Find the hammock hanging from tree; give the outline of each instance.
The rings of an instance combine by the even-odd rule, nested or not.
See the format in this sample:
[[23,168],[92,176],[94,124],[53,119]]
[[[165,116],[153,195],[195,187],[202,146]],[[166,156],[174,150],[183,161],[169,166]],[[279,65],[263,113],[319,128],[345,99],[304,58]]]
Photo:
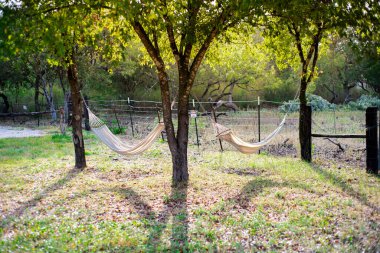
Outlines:
[[96,115],[92,113],[86,105],[88,112],[91,129],[98,138],[113,151],[123,155],[136,155],[141,153],[148,149],[165,128],[164,123],[159,122],[156,126],[145,138],[135,145],[131,146],[123,142],[111,132],[104,122],[99,119]]
[[214,128],[216,133],[216,137],[217,137],[222,140],[226,141],[232,145],[236,148],[242,153],[247,154],[251,154],[257,151],[262,147],[268,144],[281,130],[285,123],[287,115],[285,115],[285,116],[277,128],[263,140],[259,142],[253,143],[246,142],[239,138],[231,129],[224,126],[213,121],[212,122]]

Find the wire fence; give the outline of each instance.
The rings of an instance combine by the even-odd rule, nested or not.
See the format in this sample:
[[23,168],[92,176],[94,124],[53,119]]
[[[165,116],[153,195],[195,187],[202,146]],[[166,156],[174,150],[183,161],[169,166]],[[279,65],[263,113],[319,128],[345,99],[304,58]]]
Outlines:
[[[121,128],[123,133],[121,137],[135,140],[144,138],[154,127],[162,117],[162,109],[161,102],[155,101],[115,100],[89,100],[88,104],[92,111],[112,129]],[[260,113],[257,99],[252,101],[233,101],[240,109],[235,111],[221,105],[216,111],[218,123],[230,128],[242,139],[248,142],[256,142],[264,138],[276,128],[284,117],[284,113],[278,107],[283,104],[275,101],[260,101]],[[313,117],[312,129],[313,133],[358,134],[365,134],[365,111],[324,111],[322,112],[313,112]],[[220,150],[219,144],[211,124],[211,108],[216,103],[206,102],[190,101],[189,107],[192,111],[195,107],[197,118],[189,118],[189,144],[196,147],[199,141],[199,150]],[[365,163],[365,141],[361,139],[338,140],[346,152],[340,152],[336,145],[329,140],[319,138],[313,140],[313,156],[317,159],[326,159],[339,157],[343,160],[354,160],[361,164]],[[263,148],[262,152],[279,155],[290,156],[298,156],[299,152],[298,135],[299,112],[288,114],[285,126],[269,145]],[[11,118],[6,122],[2,120],[2,124],[17,124],[31,126],[37,126],[37,120],[41,126],[52,124],[49,114],[35,116]],[[177,128],[177,104],[173,103],[173,125]],[[223,143],[223,149],[228,150],[235,150],[230,144]]]

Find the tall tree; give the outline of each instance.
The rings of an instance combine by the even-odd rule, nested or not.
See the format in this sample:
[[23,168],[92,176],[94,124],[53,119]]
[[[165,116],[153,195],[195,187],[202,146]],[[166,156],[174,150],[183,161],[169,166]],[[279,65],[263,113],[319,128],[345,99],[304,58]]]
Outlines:
[[[190,92],[200,66],[212,42],[229,28],[237,24],[244,16],[249,14],[251,10],[247,10],[245,14],[240,10],[241,1],[203,1],[199,0],[179,1],[122,1],[114,2],[118,13],[122,14],[130,23],[155,65],[160,85],[163,110],[163,118],[165,125],[169,147],[172,156],[173,172],[173,182],[187,181],[189,179],[187,155],[189,119],[188,113]],[[170,90],[169,79],[167,68],[169,62],[174,62],[177,68],[178,76],[178,85],[175,92]],[[176,133],[173,125],[170,94],[177,94],[178,108],[178,127]]]
[[286,32],[291,36],[293,43],[297,50],[301,68],[300,92],[299,97],[300,101],[299,134],[301,149],[301,155],[302,159],[310,161],[311,157],[310,151],[306,147],[311,146],[307,137],[307,131],[308,127],[305,122],[307,101],[306,96],[306,91],[308,86],[315,76],[316,66],[318,60],[321,41],[333,30],[343,35],[348,28],[352,27],[358,31],[363,36],[371,36],[376,33],[377,25],[379,22],[379,2],[368,0],[359,1],[349,0],[290,0],[286,1],[276,0],[262,1],[262,7],[268,15],[264,20],[267,31],[270,36],[280,38],[284,38],[284,32]]

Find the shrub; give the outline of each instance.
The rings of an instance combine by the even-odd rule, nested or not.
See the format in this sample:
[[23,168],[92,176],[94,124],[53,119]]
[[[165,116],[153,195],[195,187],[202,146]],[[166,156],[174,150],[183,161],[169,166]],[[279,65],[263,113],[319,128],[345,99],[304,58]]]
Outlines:
[[367,95],[362,95],[360,98],[355,101],[352,101],[348,103],[346,107],[349,109],[354,110],[366,110],[367,107],[376,107],[380,108],[380,99],[377,97],[375,97]]
[[[311,94],[307,94],[307,97],[308,103],[312,108],[313,111],[322,111],[331,110],[335,109],[336,105],[329,102],[323,98],[319,96]],[[285,103],[278,108],[282,112],[290,112],[288,113],[299,111],[299,106],[300,108],[299,102],[300,104],[299,99],[295,99],[297,100],[291,100],[287,102],[283,102]]]
[[110,127],[110,131],[114,134],[124,134],[126,132],[126,128],[124,127],[119,127],[121,128],[117,127]]

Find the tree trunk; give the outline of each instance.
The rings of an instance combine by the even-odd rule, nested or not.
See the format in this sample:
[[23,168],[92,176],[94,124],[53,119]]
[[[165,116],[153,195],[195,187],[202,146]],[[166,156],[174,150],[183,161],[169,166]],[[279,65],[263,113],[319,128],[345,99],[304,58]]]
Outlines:
[[8,113],[10,105],[9,106],[9,102],[7,96],[3,93],[1,91],[0,96],[3,100],[4,104],[4,109],[3,107],[2,113]]
[[[185,84],[180,84],[179,92],[178,111],[178,118],[177,141],[177,148],[176,152],[173,156],[173,182],[181,182],[189,180],[188,165],[187,155],[188,143],[189,119],[188,111],[189,109],[189,98],[187,94],[186,95],[184,90]],[[181,82],[185,82],[188,80],[184,80]]]
[[48,81],[44,78],[42,78],[43,87],[42,85],[42,87],[47,104],[47,110],[51,111],[52,122],[56,122],[57,118],[57,115],[55,110],[53,92],[53,84],[51,81],[48,85]]
[[51,113],[52,117],[52,121],[55,122],[57,121],[57,114],[55,109],[53,93],[53,82],[50,82],[49,86],[50,92],[50,99],[51,97],[50,104],[50,110],[52,114]]
[[311,145],[309,135],[309,130],[308,130],[311,126],[308,125],[309,123],[307,119],[308,114],[307,107],[307,103],[306,94],[307,84],[306,73],[302,73],[301,84],[299,99],[300,99],[300,105],[299,126],[299,136],[301,152],[301,159],[310,162],[311,160],[311,153],[309,148]]
[[302,73],[300,92],[300,106],[299,127],[299,134],[301,153],[301,159],[306,161],[311,162],[311,142],[309,130],[311,129],[310,123],[308,120],[308,112],[306,94],[307,84],[306,73]]
[[[295,24],[293,24],[294,32],[290,31],[296,37],[296,43],[298,51],[302,65],[301,75],[300,92],[299,96],[300,102],[299,133],[300,144],[301,150],[301,159],[306,161],[311,162],[311,117],[309,117],[311,112],[307,107],[306,91],[308,83],[310,83],[314,76],[315,69],[319,54],[319,43],[321,39],[323,30],[322,23],[318,24],[318,30],[317,34],[313,38],[313,43],[310,47],[307,54],[307,58],[303,55],[302,45],[300,37],[300,33]],[[309,75],[307,75],[308,71],[309,63],[312,61]]]
[[70,114],[69,116],[70,111],[69,108],[69,104],[71,99],[70,98],[70,93],[68,92],[67,91],[64,95],[64,122],[69,125],[71,125],[71,122],[69,122]]
[[167,74],[163,68],[157,68],[161,89],[161,94],[163,109],[163,119],[165,124],[165,128],[167,135],[169,148],[172,156],[173,171],[173,175],[172,180],[174,184],[188,180],[189,176],[188,171],[187,150],[188,136],[188,121],[189,123],[188,114],[188,96],[184,92],[185,83],[180,84],[180,88],[178,106],[178,121],[177,138],[175,135],[174,129],[172,121],[172,116],[169,85],[168,78]]
[[311,112],[307,105],[301,104],[300,107],[300,111],[299,130],[299,134],[301,150],[301,156],[302,160],[309,162],[311,162],[311,156],[312,158],[311,151],[311,121],[310,123]]
[[41,111],[40,110],[39,97],[40,92],[39,91],[41,80],[41,76],[42,78],[41,72],[38,71],[36,74],[36,77],[34,85],[34,102],[35,106],[34,110],[37,112]]
[[86,166],[85,151],[82,130],[82,104],[78,79],[77,69],[77,65],[74,57],[72,54],[70,64],[67,70],[68,79],[70,86],[72,102],[72,135],[75,152],[75,167],[81,169],[85,168]]

